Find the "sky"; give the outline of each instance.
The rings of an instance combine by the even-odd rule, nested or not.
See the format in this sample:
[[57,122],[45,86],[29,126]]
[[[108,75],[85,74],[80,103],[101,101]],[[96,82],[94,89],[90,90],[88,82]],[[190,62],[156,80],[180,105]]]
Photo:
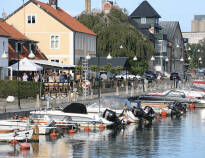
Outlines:
[[[194,18],[194,15],[200,15],[205,14],[205,0],[147,0],[158,13],[162,18],[159,20],[164,21],[179,21],[181,28],[182,32],[190,32],[191,30],[191,22]],[[85,0],[58,0],[59,6],[60,7],[69,13],[70,15],[75,16],[81,13],[84,9],[85,4]],[[7,15],[11,13],[21,6],[23,2],[23,0],[1,0],[0,11],[0,15],[2,14],[3,10],[7,13]],[[127,9],[129,14],[131,14],[139,5],[143,0],[116,0],[120,7],[121,8],[125,8]],[[96,8],[100,9],[101,7],[101,0],[91,0],[92,2],[92,8]],[[47,2],[50,0],[39,0],[43,2]],[[26,2],[29,0],[24,0]]]

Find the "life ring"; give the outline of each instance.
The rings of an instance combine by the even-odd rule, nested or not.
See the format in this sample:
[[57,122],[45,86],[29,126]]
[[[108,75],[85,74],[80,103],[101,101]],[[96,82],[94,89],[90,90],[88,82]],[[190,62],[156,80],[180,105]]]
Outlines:
[[82,87],[85,88],[90,88],[91,86],[90,82],[88,81],[82,81]]

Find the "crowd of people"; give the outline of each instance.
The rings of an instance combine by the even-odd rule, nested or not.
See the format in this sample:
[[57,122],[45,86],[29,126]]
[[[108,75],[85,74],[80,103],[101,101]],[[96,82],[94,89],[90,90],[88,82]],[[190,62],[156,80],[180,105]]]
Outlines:
[[31,81],[38,82],[43,81],[41,82],[57,83],[67,83],[65,82],[69,83],[72,79],[72,77],[70,73],[62,72],[61,73],[55,72],[49,72],[42,74],[41,74],[38,72],[31,73],[33,72],[28,73],[24,72],[22,77],[22,81]]

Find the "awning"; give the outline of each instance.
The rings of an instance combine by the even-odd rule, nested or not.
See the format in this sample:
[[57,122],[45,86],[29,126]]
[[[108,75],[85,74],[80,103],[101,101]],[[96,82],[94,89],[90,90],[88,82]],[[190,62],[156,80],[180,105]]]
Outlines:
[[64,64],[62,63],[49,61],[47,60],[33,60],[32,59],[33,63],[38,64],[42,66],[49,66],[59,68],[65,68],[66,69],[73,68],[76,66],[74,65]]
[[18,62],[8,67],[9,68],[10,68],[14,71],[39,71],[43,70],[43,67],[40,66],[32,62],[33,61],[26,58],[24,58],[20,60],[19,63],[19,70],[18,67]]

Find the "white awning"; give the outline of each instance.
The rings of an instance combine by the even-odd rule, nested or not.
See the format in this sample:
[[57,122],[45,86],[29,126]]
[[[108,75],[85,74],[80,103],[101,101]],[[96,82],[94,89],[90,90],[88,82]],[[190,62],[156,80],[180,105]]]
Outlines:
[[19,63],[19,70],[18,67],[18,62],[14,64],[7,68],[10,68],[14,71],[39,71],[43,70],[43,67],[40,66],[34,63],[30,60],[26,58],[24,58],[20,60]]
[[47,60],[31,60],[36,64],[38,64],[44,66],[50,66],[60,68],[68,68],[66,69],[70,68],[74,68],[76,66],[74,65],[64,64],[62,63],[49,61]]

